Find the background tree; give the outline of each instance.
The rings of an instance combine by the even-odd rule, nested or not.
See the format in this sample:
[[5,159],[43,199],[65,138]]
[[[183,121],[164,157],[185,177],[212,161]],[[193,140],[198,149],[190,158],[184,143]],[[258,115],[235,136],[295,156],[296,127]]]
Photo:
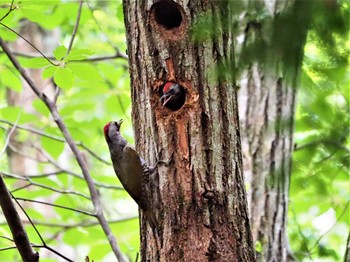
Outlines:
[[[123,252],[134,261],[139,248],[137,209],[132,200],[121,189],[110,165],[107,146],[95,146],[104,143],[102,128],[107,121],[124,118],[122,133],[131,143],[133,135],[130,120],[130,85],[124,52],[126,48],[122,7],[120,2],[84,1],[78,25],[76,29],[79,2],[54,1],[14,1],[14,10],[8,14],[11,1],[0,1],[0,37],[10,43],[21,39],[9,29],[19,32],[25,25],[35,24],[44,36],[38,37],[38,41],[47,41],[46,34],[53,34],[58,40],[51,40],[54,52],[48,51],[44,54],[57,65],[52,65],[37,51],[22,53],[11,44],[12,51],[25,68],[41,71],[45,82],[53,82],[61,88],[56,104],[64,122],[81,149],[99,192],[106,216]],[[336,262],[343,259],[349,228],[348,212],[349,160],[348,118],[349,112],[348,27],[349,7],[346,2],[316,1],[308,14],[312,14],[307,37],[295,118],[295,149],[291,182],[288,233],[293,254],[301,260],[316,260],[320,258]],[[35,113],[7,104],[5,92],[10,89],[19,94],[23,92],[21,78],[4,53],[0,49],[0,170],[7,186],[16,198],[62,205],[64,209],[52,206],[51,217],[42,214],[42,210],[46,205],[35,203],[25,206],[26,213],[32,220],[48,246],[73,260],[80,260],[86,255],[93,259],[110,261],[116,259],[96,219],[88,214],[93,211],[90,199],[84,197],[89,193],[80,171],[52,117],[41,101],[37,99],[32,102]],[[236,3],[236,8],[231,10],[230,17],[237,17],[238,25],[231,25],[240,32],[251,24],[250,33],[260,31],[253,26],[275,24],[269,12],[265,12],[263,6],[245,5],[237,1],[229,1]],[[10,146],[14,147],[12,141],[36,146],[20,152],[28,158],[36,158],[38,171],[28,170],[21,176],[9,172],[9,167],[4,150]],[[208,41],[221,34],[222,27],[213,25],[206,12],[202,16],[197,13],[193,40],[201,43],[202,37]],[[12,248],[11,234],[5,220],[1,217],[0,259],[6,261],[19,257],[17,250]],[[249,37],[243,65],[236,63],[241,70],[234,71],[236,80],[252,61],[256,64],[265,64],[260,56],[265,50],[254,45],[254,38]],[[42,247],[41,240],[23,215],[23,221],[31,243]],[[57,261],[58,257],[52,251],[36,248],[42,261]],[[60,61],[69,47],[73,34],[75,39],[69,57]],[[281,45],[289,48],[293,41],[288,37]],[[268,26],[263,28],[267,41],[271,35]],[[263,253],[265,242],[258,242],[256,247]],[[233,68],[226,63],[219,68],[219,72],[227,72],[224,68]],[[242,39],[237,32],[237,49]],[[152,161],[156,154],[145,155]],[[225,77],[232,79],[232,69]],[[284,2],[279,0],[280,7],[284,9]],[[215,76],[215,67],[209,75]],[[240,84],[239,91],[243,91],[244,85]],[[18,200],[22,207],[25,201]],[[248,190],[253,187],[247,183]],[[115,200],[112,206],[111,199]]]

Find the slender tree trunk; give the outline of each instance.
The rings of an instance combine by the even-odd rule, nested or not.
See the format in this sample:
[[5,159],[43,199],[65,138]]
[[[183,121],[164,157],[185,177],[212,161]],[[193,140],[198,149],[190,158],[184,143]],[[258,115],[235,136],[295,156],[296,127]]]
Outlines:
[[[226,31],[212,38],[196,44],[190,41],[189,26],[199,15],[204,14],[211,18],[215,27],[223,24],[228,10],[214,2],[196,1],[161,1],[153,5],[153,1],[128,1],[124,0],[125,21],[127,30],[128,50],[131,78],[134,126],[137,150],[148,160],[153,163],[158,158],[172,160],[169,166],[160,166],[158,175],[151,179],[152,194],[148,194],[148,209],[154,213],[157,227],[151,231],[151,223],[146,212],[142,214],[141,241],[142,261],[254,261],[255,257],[249,224],[243,176],[236,90],[229,80],[217,74],[213,78],[213,73],[221,61],[233,59],[233,36],[231,31]],[[162,94],[162,86],[167,80],[179,83],[186,91],[186,101],[179,110],[174,111],[162,106],[159,100]]]
[[348,237],[347,241],[346,250],[344,256],[344,262],[349,262],[350,260],[350,231]]
[[[288,46],[280,48],[290,48],[289,53],[279,54],[278,47],[272,50],[260,50],[271,55],[261,61],[252,62],[241,77],[238,97],[241,129],[242,133],[242,146],[244,173],[248,188],[248,199],[253,239],[261,254],[261,261],[284,261],[293,260],[289,247],[287,233],[287,223],[292,154],[293,150],[294,114],[296,91],[301,65],[302,52],[306,39],[308,17],[302,16],[302,11],[309,16],[311,11],[307,12],[309,4],[304,5],[293,1],[276,0],[274,1],[262,1],[264,10],[273,18],[285,16],[287,23],[293,23],[294,29],[298,31],[298,35],[289,34],[290,40],[293,44],[293,48]],[[247,20],[242,32],[244,36],[243,46],[255,41],[260,41],[264,38],[271,42],[275,40],[273,36],[282,26],[275,22],[272,30],[270,20],[252,21]],[[286,16],[285,11],[290,11],[291,16]],[[301,17],[306,24],[300,24]],[[283,43],[280,36],[276,36],[279,41]]]

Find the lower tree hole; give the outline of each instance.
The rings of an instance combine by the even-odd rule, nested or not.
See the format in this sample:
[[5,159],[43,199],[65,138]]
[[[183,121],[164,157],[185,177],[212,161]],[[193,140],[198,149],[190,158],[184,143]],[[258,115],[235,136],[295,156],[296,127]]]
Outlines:
[[154,13],[154,17],[156,22],[164,27],[169,30],[180,26],[183,19],[179,8],[178,4],[171,0],[161,0],[154,4],[153,3],[152,9]]
[[180,85],[178,83],[172,82],[166,82],[165,84],[161,86],[160,90],[160,94],[161,96],[160,101],[162,104],[162,106],[167,108],[173,111],[177,111],[178,110],[184,105],[186,98],[186,92],[184,88]]

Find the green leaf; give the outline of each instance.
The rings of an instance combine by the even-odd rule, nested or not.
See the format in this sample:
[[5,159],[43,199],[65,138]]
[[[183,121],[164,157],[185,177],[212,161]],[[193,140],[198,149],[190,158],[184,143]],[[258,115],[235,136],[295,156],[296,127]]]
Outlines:
[[117,11],[116,15],[119,21],[124,22],[124,19],[123,6],[124,5],[120,4],[117,9]]
[[22,89],[22,84],[18,76],[14,74],[14,72],[13,71],[8,69],[9,68],[0,68],[0,72],[2,85],[3,86],[7,87],[16,92],[20,92]]
[[38,57],[34,58],[28,59],[23,59],[22,62],[22,66],[26,68],[42,68],[48,65],[50,65],[50,63],[46,58],[42,57]]
[[43,70],[42,75],[43,79],[46,79],[54,76],[55,73],[57,68],[56,66],[49,66],[47,67]]
[[67,64],[67,68],[70,68],[75,75],[82,80],[94,82],[100,81],[101,83],[103,80],[103,79],[97,70],[97,68],[90,64],[84,63],[86,64],[78,63],[69,63],[71,64]]
[[63,151],[64,147],[64,143],[58,141],[45,137],[41,137],[41,142],[43,149],[47,152],[55,159],[57,159]]
[[63,89],[68,89],[72,87],[73,85],[74,76],[73,75],[70,69],[61,67],[58,67],[55,73],[54,77],[54,81],[57,85]]
[[63,46],[59,46],[53,51],[55,52],[53,52],[56,59],[57,60],[59,61],[60,60],[64,57],[67,51],[67,48],[66,47],[62,45]]
[[78,60],[83,60],[87,58],[93,54],[94,52],[92,50],[88,49],[74,49],[76,50],[72,50],[69,54],[64,60],[64,61],[69,62],[67,61]]
[[20,112],[20,108],[19,107],[7,106],[9,107],[0,108],[0,119],[6,120],[11,122],[15,122]]
[[39,99],[35,99],[32,103],[33,106],[36,110],[37,111],[43,115],[47,117],[49,116],[50,112],[49,110],[42,100]]

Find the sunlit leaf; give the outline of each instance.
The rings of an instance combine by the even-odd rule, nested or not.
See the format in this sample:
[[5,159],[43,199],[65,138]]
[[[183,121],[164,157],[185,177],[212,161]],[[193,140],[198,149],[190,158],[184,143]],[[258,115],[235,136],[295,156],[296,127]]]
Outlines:
[[72,87],[73,85],[74,78],[73,74],[70,69],[61,67],[58,67],[54,75],[54,80],[57,85],[63,89],[68,89]]

